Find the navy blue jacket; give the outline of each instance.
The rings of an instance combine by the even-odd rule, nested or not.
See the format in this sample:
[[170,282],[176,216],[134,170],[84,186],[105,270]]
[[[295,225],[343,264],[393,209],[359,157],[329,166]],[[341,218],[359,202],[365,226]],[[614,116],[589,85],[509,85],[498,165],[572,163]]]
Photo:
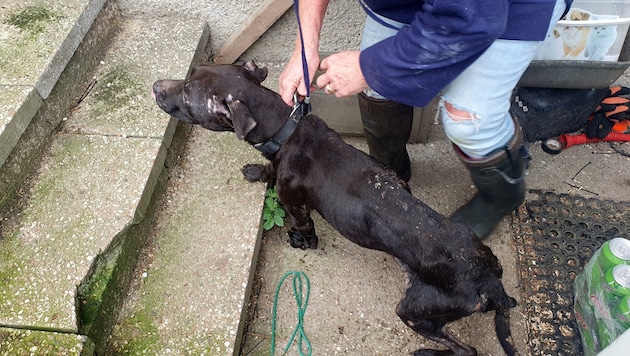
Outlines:
[[382,41],[362,51],[360,58],[361,69],[369,86],[384,96],[392,100],[414,106],[424,106],[483,53],[495,39],[543,41],[549,26],[556,0],[362,0],[372,11],[386,17],[409,25],[401,29],[397,35]]

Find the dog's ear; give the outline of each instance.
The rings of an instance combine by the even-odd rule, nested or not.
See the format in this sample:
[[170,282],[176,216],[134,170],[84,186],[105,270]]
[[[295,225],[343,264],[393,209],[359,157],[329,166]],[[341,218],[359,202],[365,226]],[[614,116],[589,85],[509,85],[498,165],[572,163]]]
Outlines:
[[257,79],[259,83],[264,81],[266,79],[268,72],[267,68],[259,68],[252,59],[241,66],[244,68],[249,72]]
[[236,134],[238,139],[243,140],[247,135],[252,130],[256,127],[257,123],[251,115],[249,110],[246,105],[239,100],[234,100],[232,96],[228,95],[226,99],[226,103],[230,111],[234,130]]

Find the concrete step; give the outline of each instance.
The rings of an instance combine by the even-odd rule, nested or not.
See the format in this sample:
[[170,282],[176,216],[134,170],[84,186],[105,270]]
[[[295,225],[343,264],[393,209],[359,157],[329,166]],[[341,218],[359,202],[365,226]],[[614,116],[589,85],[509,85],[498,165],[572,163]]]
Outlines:
[[115,354],[238,355],[245,323],[246,313],[260,241],[260,225],[265,185],[247,183],[239,170],[245,162],[263,163],[263,157],[248,145],[237,140],[234,134],[211,132],[196,126],[187,149],[178,165],[171,170],[168,187],[158,213],[140,264],[134,275],[135,280],[133,291],[125,304],[107,350]]
[[[29,170],[33,161],[38,159],[43,142],[67,110],[76,90],[74,86],[84,84],[78,79],[91,62],[91,53],[98,53],[100,46],[106,44],[112,30],[116,27],[114,22],[110,21],[111,7],[107,8],[99,21],[95,21],[105,4],[105,0],[52,0],[45,3],[35,0],[5,0],[0,7],[0,94],[2,98],[0,104],[0,212],[6,210],[16,188]],[[73,56],[82,58],[74,68],[77,72],[70,84],[66,84],[61,75],[69,67]],[[92,37],[93,42],[82,45],[83,50],[77,50],[92,27]]]
[[[119,16],[115,3],[100,1],[101,6],[111,6],[110,11],[98,16],[117,17],[111,23],[119,24],[120,30],[106,53],[92,53],[92,57],[100,57],[100,63],[89,83],[73,83],[75,87],[85,86],[84,97],[70,114],[49,121],[64,121],[60,131],[52,136],[50,146],[45,149],[31,187],[16,187],[24,190],[28,198],[19,213],[3,220],[0,255],[0,354],[21,354],[36,353],[69,354],[90,353],[94,346],[99,351],[113,326],[134,268],[137,253],[144,240],[144,223],[177,124],[155,106],[150,96],[150,86],[155,79],[166,77],[184,77],[191,64],[207,60],[208,28],[204,22],[164,18],[155,21]],[[28,123],[28,116],[35,118],[55,93],[64,80],[81,79],[74,57],[65,64],[49,92],[39,87],[47,71],[35,76],[31,84],[12,84],[5,86],[18,96],[7,110],[12,114],[0,133],[17,139],[13,149],[6,144],[8,161],[20,162],[16,149],[24,139],[19,132],[25,126],[24,132],[37,131],[42,123],[36,120]],[[84,1],[89,6],[70,6],[67,1],[47,2],[65,20],[65,10],[95,6],[96,1]],[[83,49],[53,44],[58,50],[49,62],[79,54]],[[79,36],[78,43],[90,47],[101,38],[97,35],[69,31],[66,36]],[[91,27],[84,11],[74,21]],[[17,125],[13,119],[20,115],[27,118]],[[92,25],[98,25],[99,19],[92,18]],[[26,61],[16,67],[29,66]],[[13,10],[23,7],[16,3]],[[61,32],[53,28],[45,31]]]

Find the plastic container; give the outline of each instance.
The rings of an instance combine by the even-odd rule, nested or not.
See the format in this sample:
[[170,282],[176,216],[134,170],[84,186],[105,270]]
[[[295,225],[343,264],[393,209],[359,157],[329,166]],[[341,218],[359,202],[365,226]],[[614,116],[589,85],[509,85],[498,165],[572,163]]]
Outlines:
[[[617,62],[603,61],[563,60],[534,60],[530,65],[521,78],[518,85],[522,87],[551,88],[576,89],[596,89],[607,88],[614,84],[617,79],[621,76],[630,65],[630,55],[622,61]],[[624,56],[623,51],[621,56]]]
[[599,1],[575,0],[568,14],[558,23],[554,30],[544,42],[536,55],[535,60],[577,60],[600,61],[618,61],[630,24],[630,1],[620,0],[605,0]]
[[[542,60],[536,59],[532,62],[519,81],[518,86],[523,87],[581,89],[594,89],[607,88],[614,84],[630,65],[630,36],[619,34],[620,25],[616,25],[618,32],[613,49],[621,43],[621,50],[618,61],[605,61],[566,59]],[[620,18],[630,18],[630,0],[574,0],[572,7],[584,9],[596,14],[611,14]]]

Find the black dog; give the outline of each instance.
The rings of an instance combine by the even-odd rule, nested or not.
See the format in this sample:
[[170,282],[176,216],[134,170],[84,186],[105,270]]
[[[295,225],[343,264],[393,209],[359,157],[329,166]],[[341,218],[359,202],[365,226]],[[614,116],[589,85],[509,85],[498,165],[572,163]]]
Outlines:
[[264,156],[272,162],[268,165],[248,165],[243,168],[244,177],[250,181],[270,182],[275,179],[278,196],[291,215],[293,226],[290,233],[292,247],[317,248],[317,238],[310,213],[314,209],[344,236],[361,246],[386,252],[396,258],[407,275],[407,291],[397,307],[397,313],[404,323],[421,335],[445,345],[451,350],[418,350],[415,355],[453,354],[458,355],[476,355],[476,350],[455,338],[445,327],[447,323],[477,312],[496,310],[495,325],[500,343],[508,355],[516,354],[509,327],[509,308],[516,306],[515,300],[507,295],[500,280],[502,269],[496,256],[463,224],[452,222],[411,195],[406,184],[392,172],[364,153],[347,144],[319,118],[313,115],[302,116],[299,109],[294,111],[284,103],[278,94],[260,85],[267,75],[267,70],[249,61],[243,65],[197,66],[187,80],[160,80],[153,85],[153,93],[160,108],[179,119],[215,131],[234,131],[239,139],[245,140],[263,152]]

